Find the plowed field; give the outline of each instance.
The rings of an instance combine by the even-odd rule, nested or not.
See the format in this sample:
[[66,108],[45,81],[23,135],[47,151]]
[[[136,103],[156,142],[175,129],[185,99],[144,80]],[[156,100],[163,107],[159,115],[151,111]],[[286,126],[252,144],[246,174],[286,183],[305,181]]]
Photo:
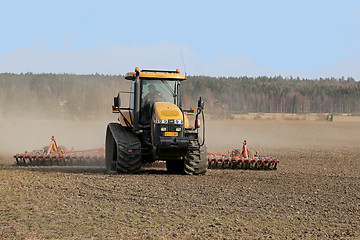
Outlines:
[[[356,122],[280,121],[263,120],[257,121],[213,121],[207,123],[207,142],[209,151],[225,153],[232,148],[238,147],[245,138],[248,142],[249,148],[281,159],[278,171],[234,170],[211,169],[205,176],[192,176],[170,175],[161,167],[148,167],[139,175],[108,174],[104,167],[84,166],[41,166],[34,167],[12,166],[13,160],[10,151],[20,151],[31,150],[32,145],[26,145],[24,139],[17,142],[13,135],[23,133],[24,127],[20,122],[7,122],[0,120],[1,161],[0,170],[0,239],[183,239],[332,239],[360,239],[360,124]],[[36,136],[37,127],[30,128],[26,133],[35,137],[37,142],[41,142],[39,138],[46,135],[45,142],[52,135],[64,141],[81,141],[81,137],[93,140],[89,146],[103,144],[106,123],[93,123],[83,124],[67,122],[56,122],[57,132],[53,134],[47,124],[40,124],[41,133]],[[71,129],[68,133],[60,129]]]

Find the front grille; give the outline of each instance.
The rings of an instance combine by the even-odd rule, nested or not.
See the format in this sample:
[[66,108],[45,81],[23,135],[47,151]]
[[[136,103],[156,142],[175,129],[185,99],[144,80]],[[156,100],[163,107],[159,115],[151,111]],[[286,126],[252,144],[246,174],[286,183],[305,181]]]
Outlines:
[[180,124],[160,124],[160,128],[162,127],[166,127],[168,133],[169,132],[175,132],[176,130],[176,128],[182,128],[182,125]]
[[[160,139],[160,137],[173,138],[180,138],[184,137],[184,129],[182,124],[154,124],[154,129],[152,141],[154,146],[158,146]],[[171,134],[177,131],[176,130],[176,128],[181,128],[181,131],[176,133],[179,133],[177,134]],[[162,128],[166,127],[166,131],[161,131],[161,127]]]

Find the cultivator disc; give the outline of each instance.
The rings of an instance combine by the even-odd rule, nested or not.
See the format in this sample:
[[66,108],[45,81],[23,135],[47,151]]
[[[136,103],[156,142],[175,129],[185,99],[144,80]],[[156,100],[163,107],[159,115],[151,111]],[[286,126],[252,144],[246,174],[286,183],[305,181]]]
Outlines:
[[105,152],[103,147],[99,149],[95,149],[75,151],[61,152],[55,152],[48,155],[39,150],[37,150],[30,152],[26,152],[22,154],[16,154],[12,157],[14,157],[17,165],[23,165],[21,166],[32,165],[37,166],[66,165],[101,165],[104,161],[104,154]]
[[241,156],[233,156],[224,154],[208,152],[208,168],[211,169],[240,169],[264,170],[276,170],[280,160],[269,156],[261,156],[245,158]]

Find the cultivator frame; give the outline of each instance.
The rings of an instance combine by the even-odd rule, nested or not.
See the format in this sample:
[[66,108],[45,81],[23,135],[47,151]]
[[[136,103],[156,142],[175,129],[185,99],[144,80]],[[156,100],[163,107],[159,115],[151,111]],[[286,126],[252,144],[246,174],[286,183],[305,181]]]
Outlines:
[[26,152],[22,154],[20,153],[13,155],[15,159],[17,165],[21,165],[24,166],[29,165],[40,166],[63,165],[98,165],[99,163],[103,163],[105,156],[105,152],[103,147],[98,149],[94,149],[73,151],[68,151],[63,153],[59,152],[50,153],[49,155],[42,153],[39,151]]
[[222,154],[218,153],[208,152],[208,169],[224,169],[228,168],[233,169],[243,169],[248,170],[246,169],[259,170],[277,170],[277,166],[281,161],[270,156],[261,155],[256,157],[250,157],[246,158],[241,156],[234,156],[227,154]]

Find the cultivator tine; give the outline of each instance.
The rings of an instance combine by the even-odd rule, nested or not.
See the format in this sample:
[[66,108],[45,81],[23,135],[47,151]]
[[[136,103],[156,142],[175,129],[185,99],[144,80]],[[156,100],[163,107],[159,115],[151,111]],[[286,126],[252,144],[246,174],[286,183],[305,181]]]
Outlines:
[[77,156],[76,155],[72,155],[71,158],[71,164],[73,165],[77,165],[75,163],[79,162],[77,160]]
[[44,164],[43,159],[43,155],[39,154],[38,156],[37,154],[37,159],[38,165],[43,165]]
[[30,165],[31,165],[35,166],[36,164],[36,155],[31,155],[30,157],[29,155]]
[[249,159],[244,158],[243,160],[244,162],[244,168],[242,169],[246,169],[244,170],[250,169],[250,163]]
[[14,156],[16,160],[17,165],[21,165],[21,161],[22,157],[20,154],[18,154],[14,155]]
[[27,161],[29,166],[30,164],[31,166],[31,163],[30,156],[27,154],[26,153],[23,159],[24,164],[25,166]]
[[255,159],[249,159],[250,167],[250,169],[254,170],[256,168],[255,164],[256,165]]
[[28,155],[26,154],[24,155],[23,156],[22,161],[23,159],[23,164],[26,165],[26,160],[28,157]]
[[269,158],[265,158],[263,161],[263,165],[262,165],[264,170],[268,170],[269,168]]
[[84,156],[82,155],[80,155],[78,159],[79,159],[79,165],[84,165]]
[[66,165],[64,160],[64,156],[62,154],[58,155],[59,166],[60,165]]
[[223,162],[224,168],[229,168],[230,166],[229,167],[230,163],[229,158],[227,157],[223,157]]
[[39,154],[36,154],[36,163],[37,165],[41,165],[41,161],[39,157]]
[[15,154],[13,157],[15,158],[17,166],[18,164],[19,166],[19,159],[18,154]]
[[270,168],[274,170],[278,169],[277,168],[278,163],[279,163],[281,162],[277,159],[272,159],[271,162]]
[[243,169],[243,165],[244,163],[242,158],[240,158],[242,157],[238,158],[238,167],[239,169]]
[[54,155],[53,154],[52,158],[54,165],[60,165],[60,159],[58,154]]
[[263,167],[263,160],[261,157],[257,158],[257,161],[255,158],[257,166],[255,167],[259,170],[261,170]]
[[236,158],[234,157],[231,158],[230,167],[232,169],[236,169],[238,167],[238,163]]
[[70,155],[65,155],[64,160],[66,164],[67,165],[71,165]]
[[223,167],[222,162],[222,158],[220,157],[218,157],[217,162],[217,166],[219,166]]
[[216,161],[215,155],[213,155],[209,154],[208,157],[208,167],[209,169],[213,169],[216,168],[217,164],[217,159]]

